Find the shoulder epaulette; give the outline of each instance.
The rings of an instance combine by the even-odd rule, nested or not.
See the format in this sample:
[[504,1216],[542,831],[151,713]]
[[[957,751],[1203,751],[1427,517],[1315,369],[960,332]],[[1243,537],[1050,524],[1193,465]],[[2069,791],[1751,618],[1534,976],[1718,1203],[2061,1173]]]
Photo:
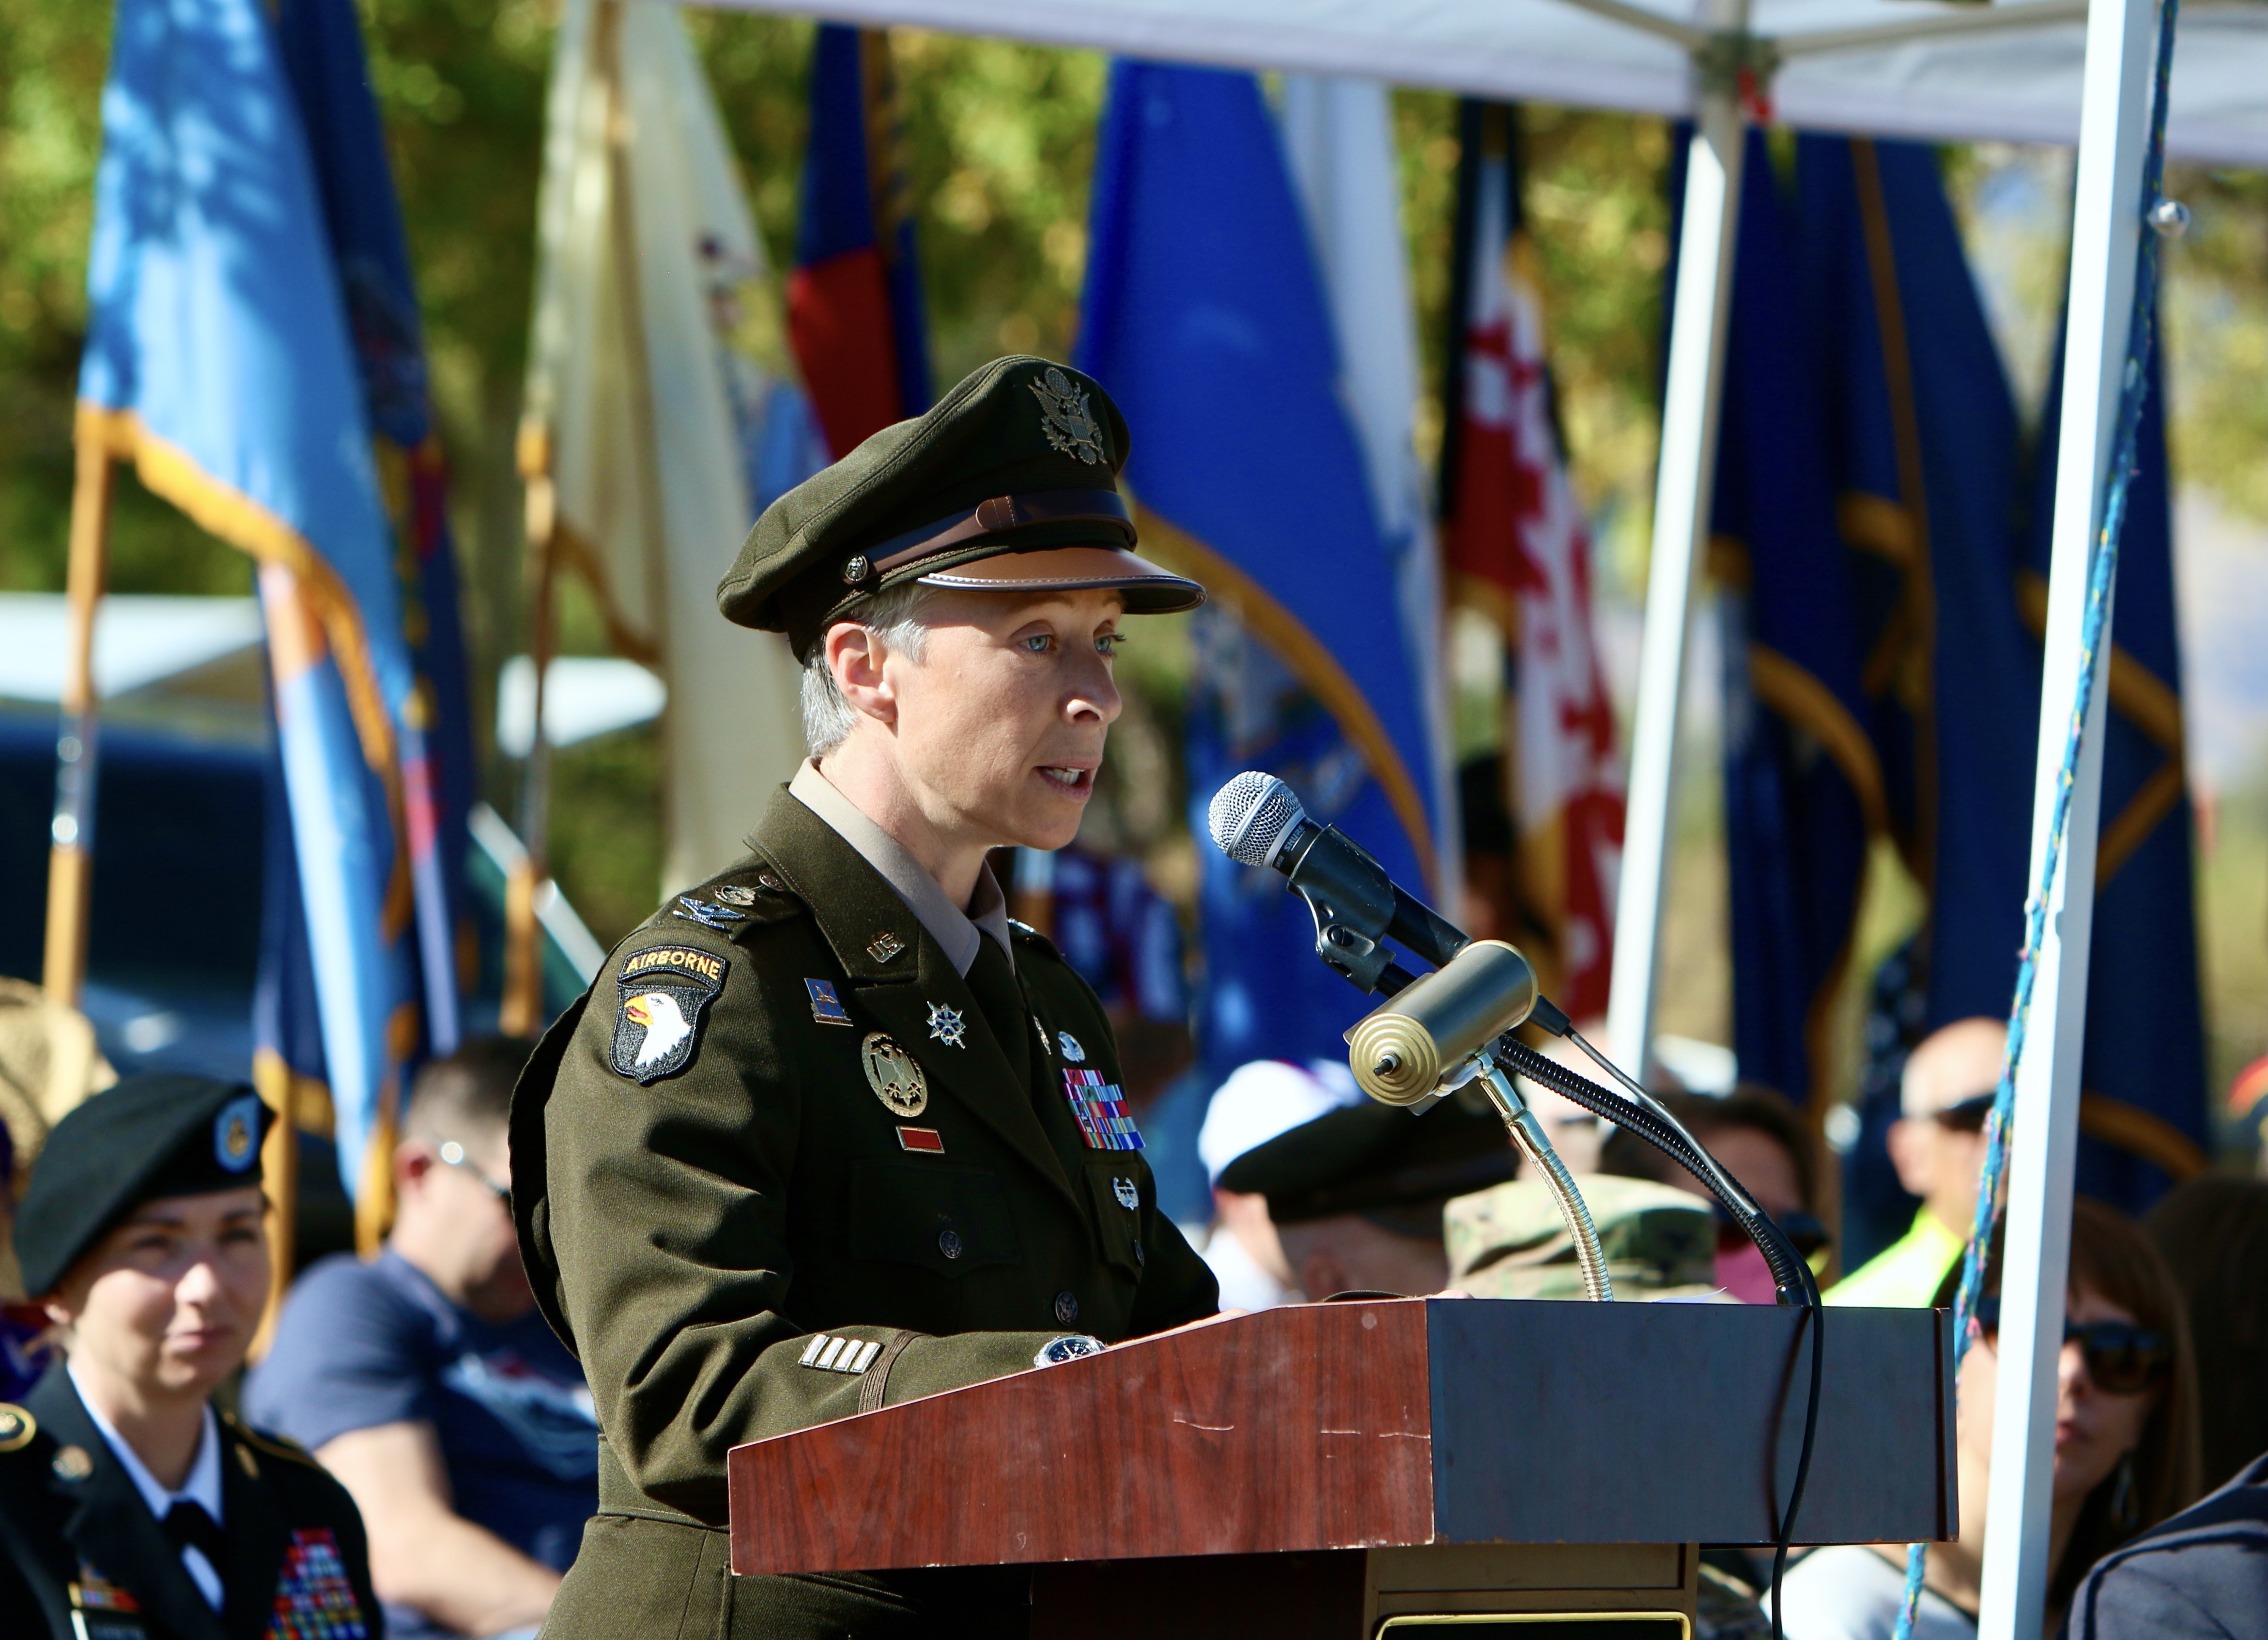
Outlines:
[[303,1447],[284,1436],[264,1433],[252,1429],[233,1414],[222,1413],[221,1422],[237,1439],[261,1452],[326,1473],[318,1460]]
[[757,861],[746,861],[696,886],[669,896],[644,925],[654,932],[688,932],[686,923],[707,930],[731,939],[751,928],[784,921],[805,912],[806,906],[774,871]]
[[1012,936],[1035,945],[1049,955],[1060,958],[1060,952],[1049,938],[1030,925],[1011,916],[1007,921]]

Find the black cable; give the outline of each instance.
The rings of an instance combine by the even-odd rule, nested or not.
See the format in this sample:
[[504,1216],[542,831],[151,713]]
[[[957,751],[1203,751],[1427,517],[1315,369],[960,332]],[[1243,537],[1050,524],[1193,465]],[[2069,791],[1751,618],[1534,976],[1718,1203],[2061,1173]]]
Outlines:
[[[1786,1509],[1776,1521],[1771,1593],[1773,1640],[1782,1640],[1782,1587],[1786,1563],[1812,1461],[1823,1375],[1823,1309],[1815,1276],[1784,1233],[1671,1112],[1648,1095],[1642,1101],[1609,1090],[1528,1047],[1508,1033],[1498,1039],[1491,1051],[1520,1073],[1561,1093],[1592,1114],[1636,1133],[1678,1162],[1721,1202],[1762,1253],[1773,1274],[1778,1303],[1804,1312],[1799,1324],[1811,1330],[1810,1370],[1802,1438],[1795,1476]],[[1558,1035],[1576,1037],[1564,1013],[1546,1002],[1539,1002],[1535,1022]]]

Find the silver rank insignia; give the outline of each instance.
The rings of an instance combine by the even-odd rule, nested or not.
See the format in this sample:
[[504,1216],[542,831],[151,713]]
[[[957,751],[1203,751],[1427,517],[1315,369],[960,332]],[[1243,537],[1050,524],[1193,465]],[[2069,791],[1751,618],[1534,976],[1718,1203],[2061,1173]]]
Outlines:
[[1086,1056],[1084,1048],[1076,1037],[1067,1031],[1057,1033],[1057,1040],[1062,1056],[1065,1061],[1074,1063],[1083,1063]]
[[693,921],[703,926],[722,931],[746,919],[741,913],[720,906],[711,905],[693,897],[681,896],[678,900],[678,907],[671,911],[671,916]]
[[1084,463],[1093,465],[1104,460],[1100,428],[1091,410],[1087,393],[1074,385],[1060,368],[1049,367],[1040,380],[1029,384],[1043,411],[1042,430],[1051,447],[1059,453],[1076,456]]
[[883,1347],[879,1342],[863,1341],[821,1334],[814,1335],[799,1362],[803,1366],[853,1376],[863,1373],[873,1364]]
[[1138,1211],[1140,1204],[1138,1187],[1133,1180],[1122,1176],[1114,1176],[1112,1181],[1114,1196],[1122,1207],[1130,1211]]
[[928,1022],[931,1039],[957,1048],[965,1046],[966,1020],[961,1011],[945,1004],[930,1003]]
[[888,962],[905,949],[904,944],[894,932],[886,930],[880,932],[865,949],[872,959],[880,963]]
[[727,905],[742,908],[753,907],[755,902],[755,894],[754,890],[745,886],[734,885],[725,885],[715,887],[712,892],[716,899]]
[[872,1089],[891,1114],[903,1120],[920,1116],[927,1107],[926,1077],[909,1055],[884,1033],[870,1033],[863,1041],[861,1053],[862,1065]]

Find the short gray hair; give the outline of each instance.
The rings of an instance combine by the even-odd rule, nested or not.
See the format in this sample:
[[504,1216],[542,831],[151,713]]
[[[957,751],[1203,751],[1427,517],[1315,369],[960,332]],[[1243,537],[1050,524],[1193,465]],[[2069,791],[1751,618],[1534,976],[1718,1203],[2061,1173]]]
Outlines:
[[[800,688],[801,712],[809,755],[821,758],[838,747],[855,728],[858,716],[843,696],[828,667],[823,637],[805,661]],[[858,612],[843,617],[880,636],[887,647],[902,652],[917,665],[924,658],[928,628],[920,615],[937,591],[917,581],[902,584],[874,597]]]

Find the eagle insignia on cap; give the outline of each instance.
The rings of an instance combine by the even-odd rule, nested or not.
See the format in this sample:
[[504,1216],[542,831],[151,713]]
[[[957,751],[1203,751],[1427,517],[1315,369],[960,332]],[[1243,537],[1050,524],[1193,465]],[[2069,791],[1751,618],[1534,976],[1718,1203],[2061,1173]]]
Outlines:
[[216,1158],[222,1167],[231,1173],[242,1173],[250,1167],[257,1157],[260,1102],[257,1094],[247,1094],[229,1101],[215,1117],[214,1139]]
[[1059,453],[1076,456],[1088,465],[1104,461],[1101,428],[1091,411],[1088,393],[1074,385],[1060,368],[1050,366],[1041,379],[1029,384],[1043,411],[1042,430],[1051,447]]

